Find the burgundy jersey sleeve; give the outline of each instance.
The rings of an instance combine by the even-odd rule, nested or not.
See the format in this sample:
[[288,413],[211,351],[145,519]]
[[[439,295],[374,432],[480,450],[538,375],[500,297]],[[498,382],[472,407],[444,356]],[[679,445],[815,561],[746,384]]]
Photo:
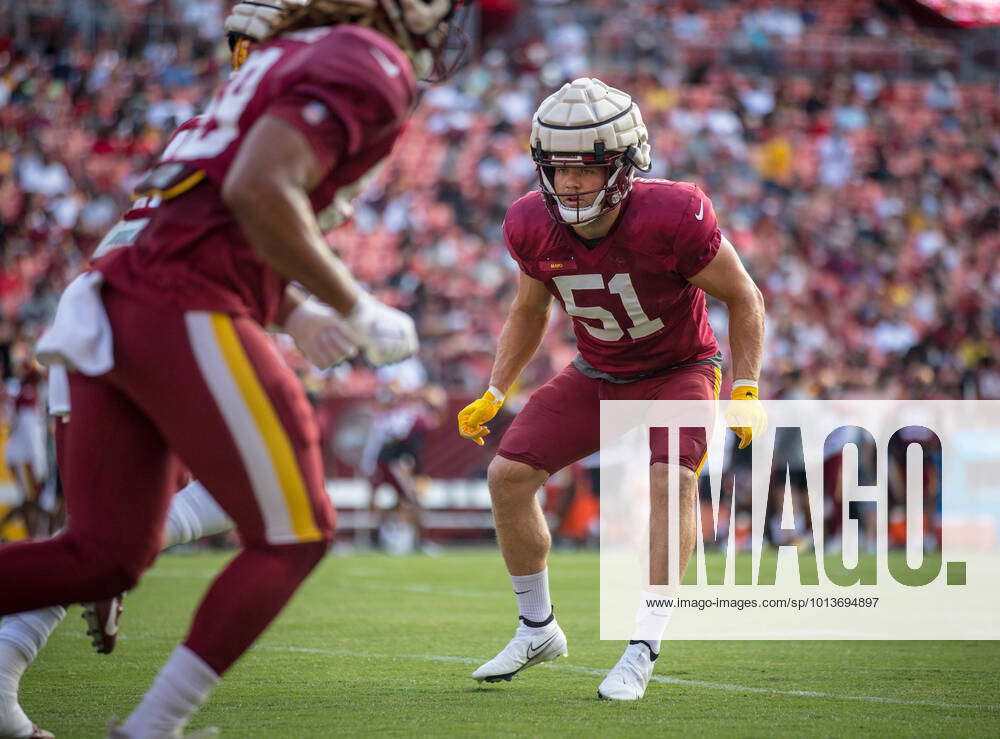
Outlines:
[[531,191],[511,204],[506,213],[503,225],[503,232],[505,244],[511,256],[526,275],[538,280],[545,280],[545,275],[539,268],[539,261],[546,248],[548,233],[553,222],[545,209],[538,191]]
[[265,112],[280,118],[303,134],[309,143],[323,172],[329,171],[343,158],[347,151],[348,137],[339,117],[333,114],[325,103],[307,94],[293,92],[281,96]]
[[520,243],[517,236],[517,217],[512,217],[509,210],[502,227],[503,235],[505,244],[508,251],[521,270],[527,274],[529,270],[520,252]]
[[679,223],[674,241],[674,252],[678,272],[685,278],[691,278],[706,267],[716,256],[721,244],[721,234],[711,201],[699,187],[693,185],[691,199]]

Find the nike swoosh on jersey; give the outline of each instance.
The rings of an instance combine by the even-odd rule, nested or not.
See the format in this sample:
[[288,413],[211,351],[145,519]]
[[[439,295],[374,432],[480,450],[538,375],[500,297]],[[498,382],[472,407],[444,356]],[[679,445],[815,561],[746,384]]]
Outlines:
[[553,634],[547,639],[539,645],[536,646],[534,643],[529,644],[527,651],[527,657],[529,660],[538,655],[544,648],[547,645],[556,638],[557,634]]
[[374,47],[370,47],[370,52],[373,57],[378,63],[389,77],[397,77],[401,71],[399,66],[390,61],[381,49]]
[[695,216],[696,220],[703,221],[704,213],[704,202],[702,199],[700,202],[700,207],[699,211]]

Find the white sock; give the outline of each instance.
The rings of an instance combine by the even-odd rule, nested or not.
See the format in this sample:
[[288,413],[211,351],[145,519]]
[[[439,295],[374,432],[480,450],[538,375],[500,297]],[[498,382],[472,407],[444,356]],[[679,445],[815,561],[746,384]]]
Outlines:
[[11,698],[0,696],[0,736],[7,737],[27,737],[32,735],[32,723],[18,703],[16,697]]
[[510,576],[518,604],[520,614],[523,618],[531,621],[538,622],[546,620],[552,612],[547,573],[547,567],[541,571],[535,574],[520,576]]
[[[658,654],[660,650],[660,643],[662,636],[666,629],[672,612],[672,602],[673,596],[651,591],[643,591],[640,595],[640,599],[636,617],[636,627],[632,637],[633,641],[645,641],[654,653]],[[663,605],[664,601],[672,601],[670,606]]]
[[20,707],[18,701],[19,681],[24,671],[30,663],[20,649],[5,643],[0,643],[0,736],[27,736],[31,734],[31,722]]
[[19,682],[24,672],[47,642],[48,637],[65,615],[65,608],[56,606],[4,617],[0,623],[0,736],[29,736],[32,731],[32,724],[18,703]]
[[191,542],[203,537],[228,531],[233,528],[233,523],[199,481],[193,481],[174,495],[168,513],[168,517],[165,529],[165,539],[164,548]]
[[219,676],[197,655],[182,644],[176,648],[156,678],[152,686],[121,728],[128,737],[153,738],[172,736],[183,728],[190,717],[206,699],[219,680]]
[[[38,653],[45,645],[51,633],[66,615],[66,609],[60,606],[55,606],[6,616],[0,622],[0,644],[17,648],[29,664],[36,658]],[[0,673],[3,673],[4,663],[0,661]]]
[[30,662],[20,649],[5,643],[0,643],[0,697],[12,697],[16,699],[18,693],[20,679]]

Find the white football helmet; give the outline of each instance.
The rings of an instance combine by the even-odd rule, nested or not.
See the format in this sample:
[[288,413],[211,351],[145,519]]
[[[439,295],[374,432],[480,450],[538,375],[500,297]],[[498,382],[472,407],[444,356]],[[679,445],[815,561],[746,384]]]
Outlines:
[[284,16],[286,11],[305,5],[307,0],[240,0],[231,10],[224,23],[224,27],[232,56],[232,65],[234,70],[239,68],[249,54],[251,44],[259,42],[268,37],[273,29]]
[[[473,6],[476,0],[294,0],[297,4],[322,12],[363,11],[357,22],[368,25],[373,17],[379,20],[375,25],[388,33],[410,58],[418,77],[437,80],[447,77],[464,59],[467,43],[461,24],[453,19],[456,10]],[[263,0],[268,3],[281,0]]]
[[[533,117],[530,143],[532,156],[536,164],[544,198],[551,215],[560,222],[579,225],[592,221],[625,201],[631,191],[635,168],[644,172],[650,170],[651,160],[648,134],[637,105],[628,94],[609,86],[595,78],[579,78],[567,84],[543,101]],[[597,190],[581,193],[558,193],[555,188],[554,171],[556,167],[604,167],[606,172],[604,186]],[[563,204],[559,197],[587,195],[597,192],[597,197],[591,205],[570,207]]]

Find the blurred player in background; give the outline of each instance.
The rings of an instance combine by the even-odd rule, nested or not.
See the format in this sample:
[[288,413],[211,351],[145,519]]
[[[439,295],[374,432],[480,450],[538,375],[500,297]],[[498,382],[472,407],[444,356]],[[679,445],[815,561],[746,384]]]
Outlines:
[[[369,427],[356,469],[359,475],[369,480],[371,487],[369,506],[375,521],[372,531],[372,544],[392,553],[401,554],[421,548],[426,544],[423,538],[423,507],[418,490],[418,473],[420,454],[428,433],[440,425],[448,397],[441,386],[428,384],[426,371],[415,357],[379,371],[379,379],[383,383],[376,392],[375,414]],[[388,507],[379,506],[376,493],[383,484],[390,486],[396,494],[396,500]]]
[[7,596],[0,611],[7,613],[59,603],[110,597],[132,586],[156,556],[169,501],[174,452],[203,481],[239,529],[244,548],[216,580],[199,609],[187,641],[175,651],[136,711],[113,736],[175,737],[224,672],[273,619],[325,552],[333,531],[333,513],[325,493],[315,425],[300,385],[277,355],[262,326],[283,322],[297,306],[284,298],[288,280],[296,280],[342,315],[366,359],[377,365],[400,360],[417,348],[412,319],[364,294],[323,242],[316,215],[335,203],[336,192],[355,183],[389,153],[415,101],[415,66],[424,74],[438,73],[454,4],[450,1],[313,0],[284,18],[268,42],[221,88],[195,126],[177,135],[145,183],[147,197],[160,200],[130,249],[116,249],[97,261],[96,269],[64,294],[53,326],[40,343],[40,353],[64,358],[75,370],[70,377],[74,421],[69,427],[65,465],[70,527],[49,542],[11,545],[0,550],[0,581]]
[[[472,674],[477,681],[510,680],[519,670],[567,654],[567,640],[555,619],[550,600],[546,559],[552,540],[534,494],[552,473],[599,450],[599,400],[716,400],[721,383],[721,354],[706,313],[706,293],[724,302],[728,308],[734,381],[732,398],[751,401],[728,423],[736,428],[743,448],[767,423],[756,396],[764,334],[764,300],[729,242],[721,235],[710,199],[693,183],[634,179],[634,170],[648,171],[651,163],[647,131],[632,97],[595,79],[581,78],[565,85],[542,103],[534,116],[530,144],[542,188],[519,199],[508,210],[503,229],[507,247],[523,273],[501,337],[487,393],[458,413],[460,435],[481,444],[504,396],[538,348],[546,328],[552,295],[573,319],[579,354],[567,368],[532,395],[503,437],[488,473],[497,537],[517,598],[521,623],[508,646]],[[670,611],[646,607],[646,600],[664,595],[651,585],[638,604],[636,637],[597,690],[602,699],[634,700],[642,697],[660,651],[660,642]],[[651,434],[649,583],[669,585],[667,517],[668,454],[665,428]],[[704,435],[680,434],[679,572],[682,577],[695,542],[696,480],[708,446]]]
[[11,509],[0,521],[0,531],[17,518],[22,519],[29,538],[33,538],[49,533],[49,515],[41,504],[40,499],[49,472],[45,415],[41,408],[40,387],[43,378],[39,367],[32,361],[25,364],[17,384],[17,392],[11,400],[7,415],[10,419],[10,432],[4,448],[5,462],[20,494],[20,503]]

